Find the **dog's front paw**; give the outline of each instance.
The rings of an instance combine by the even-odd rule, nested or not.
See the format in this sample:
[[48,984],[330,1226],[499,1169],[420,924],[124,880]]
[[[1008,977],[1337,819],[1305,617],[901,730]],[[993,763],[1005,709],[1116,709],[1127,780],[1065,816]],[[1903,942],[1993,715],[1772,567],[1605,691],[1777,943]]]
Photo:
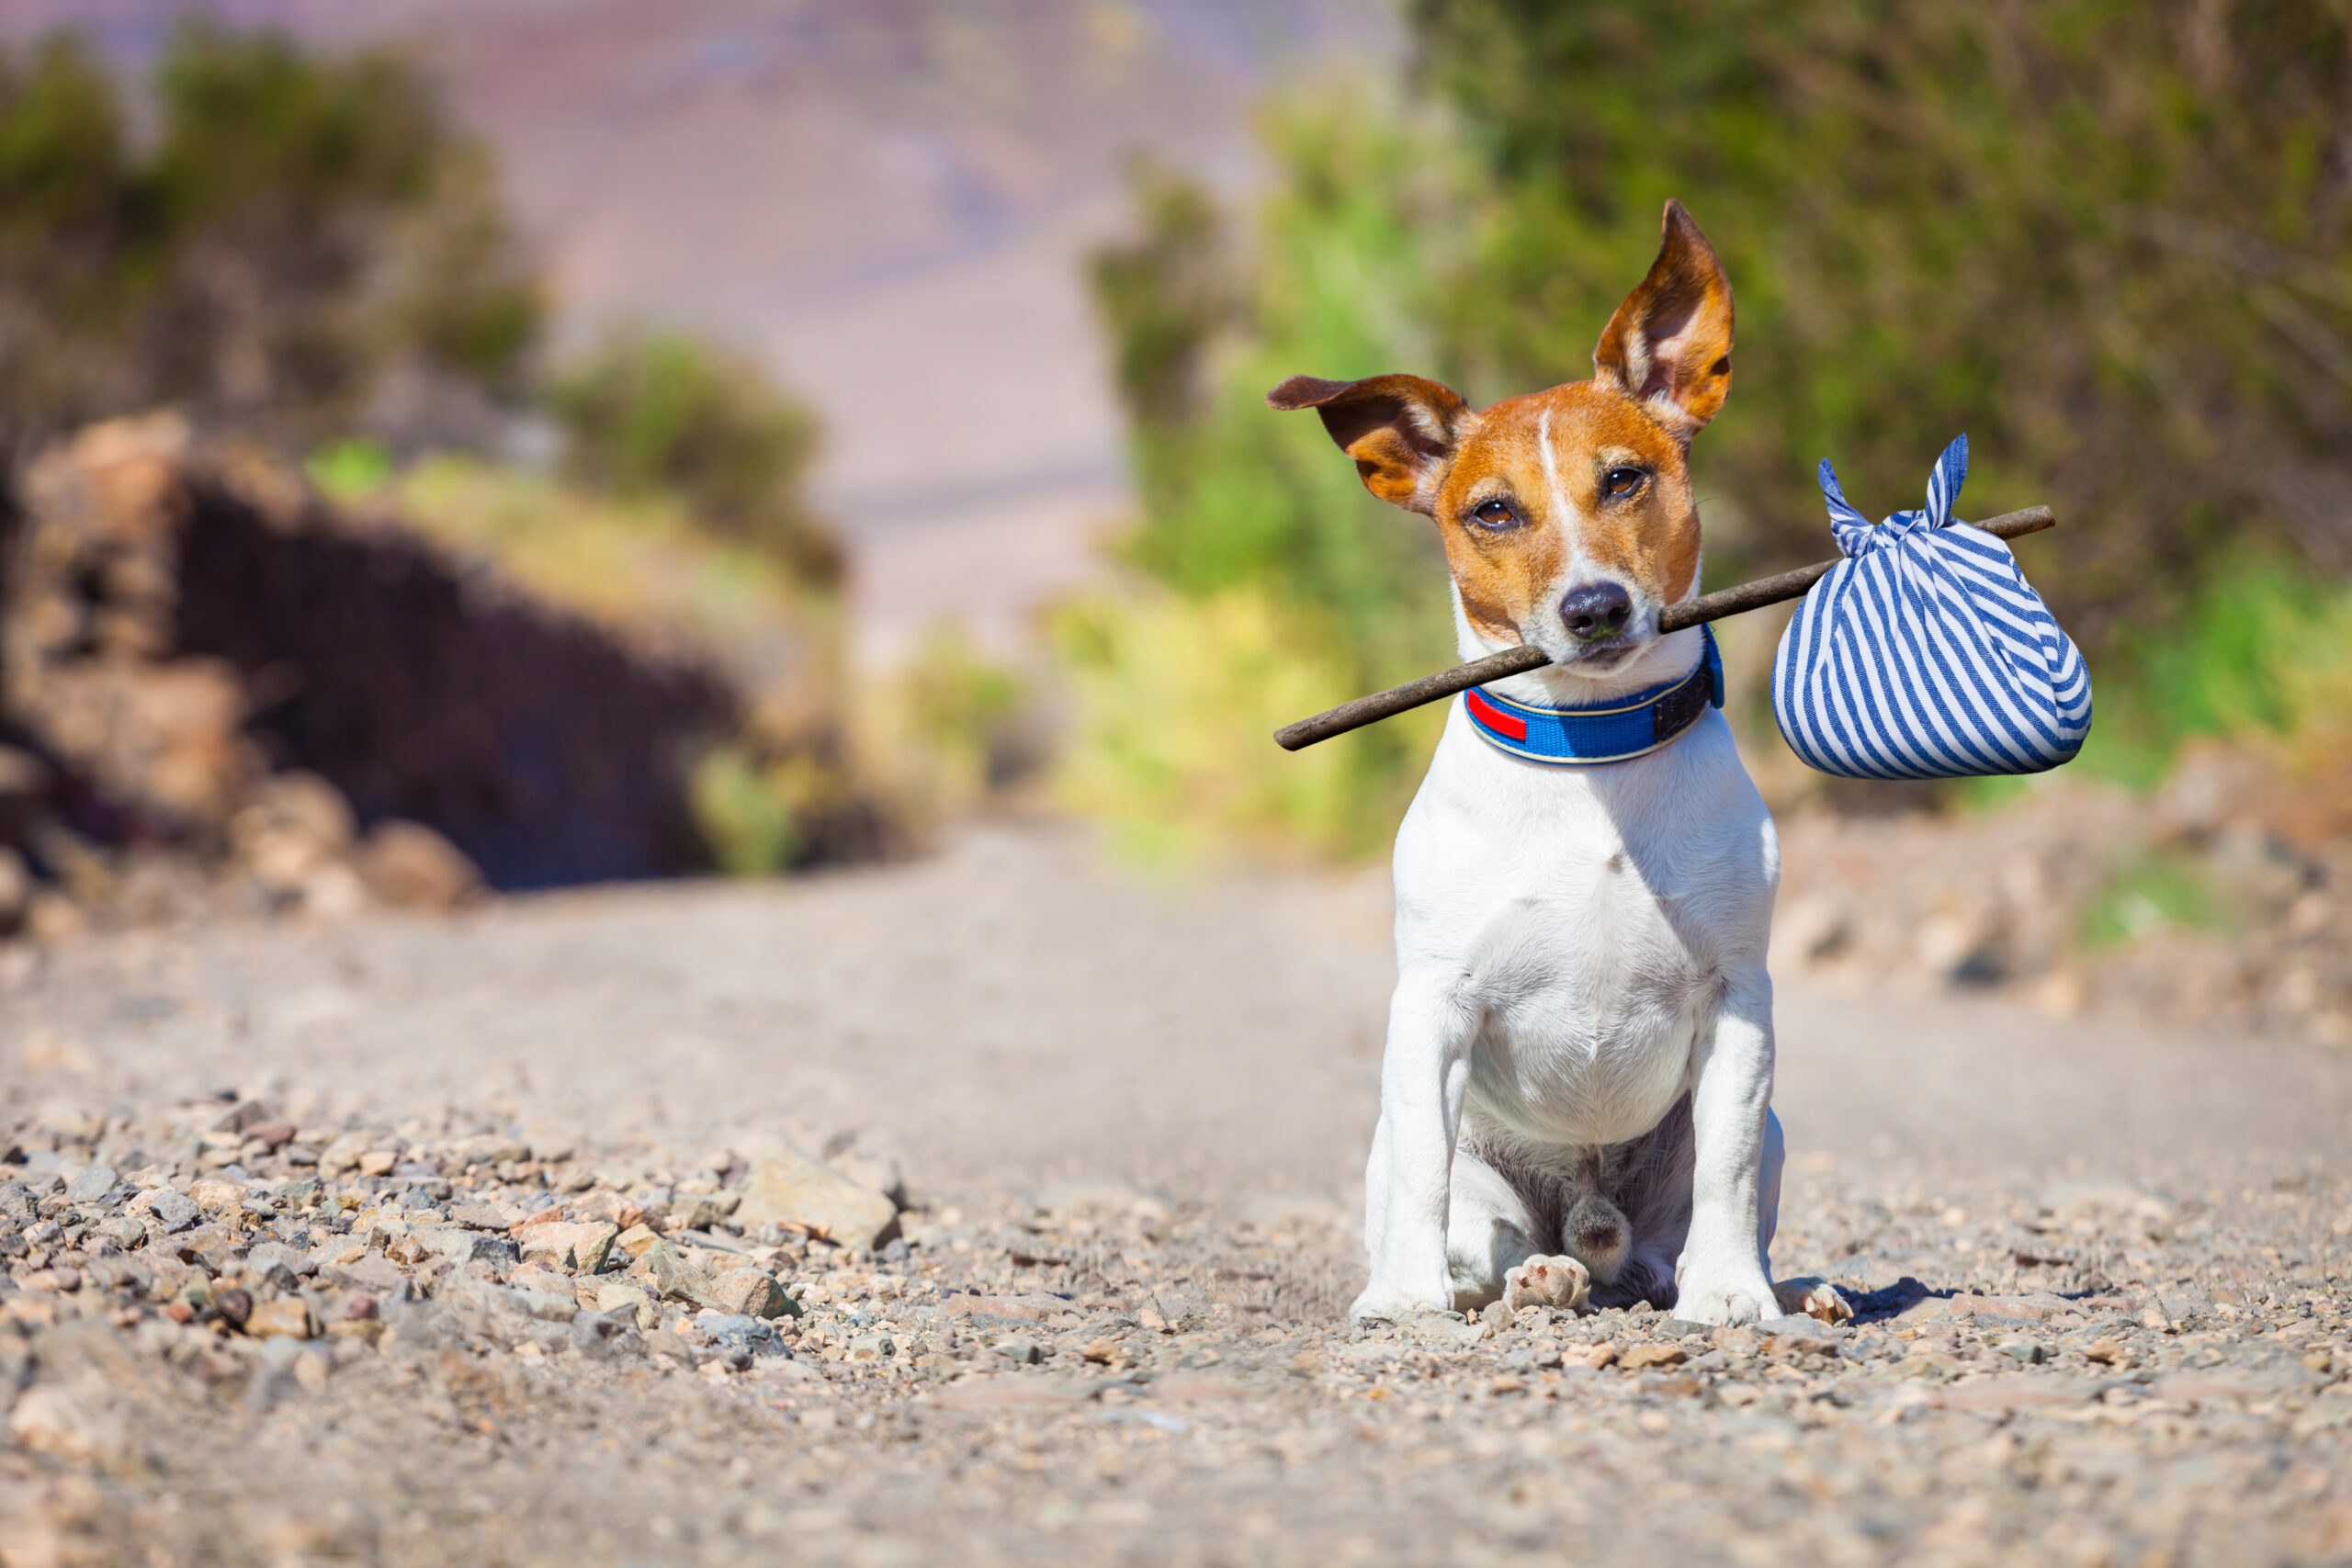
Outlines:
[[1832,1325],[1852,1320],[1855,1312],[1835,1286],[1815,1276],[1775,1281],[1773,1289],[1776,1303],[1784,1315],[1807,1315]]
[[1674,1314],[1678,1317],[1710,1325],[1731,1326],[1753,1324],[1784,1315],[1772,1290],[1759,1273],[1751,1280],[1730,1281],[1702,1278],[1686,1279],[1679,1284]]
[[1444,1314],[1451,1310],[1452,1299],[1421,1296],[1408,1291],[1386,1287],[1375,1282],[1357,1297],[1349,1311],[1350,1322],[1357,1324],[1371,1322],[1403,1323],[1423,1314]]
[[1590,1277],[1586,1266],[1571,1256],[1533,1257],[1506,1272],[1502,1300],[1506,1309],[1515,1312],[1522,1306],[1537,1305],[1572,1312],[1585,1306],[1589,1292]]

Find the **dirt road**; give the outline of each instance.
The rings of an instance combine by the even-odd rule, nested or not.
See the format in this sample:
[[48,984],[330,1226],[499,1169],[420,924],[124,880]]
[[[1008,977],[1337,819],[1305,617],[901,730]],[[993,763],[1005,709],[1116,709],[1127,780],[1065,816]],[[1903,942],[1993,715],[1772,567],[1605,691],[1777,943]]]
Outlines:
[[[1103,868],[1066,831],[996,829],[926,863],[792,885],[644,887],[504,902],[451,920],[394,918],[119,937],[8,962],[0,1015],[0,1136],[24,1166],[28,1210],[0,1301],[0,1391],[21,1387],[0,1457],[0,1562],[1503,1562],[1667,1550],[1705,1561],[2208,1562],[2352,1561],[2352,1055],[2242,1040],[2169,1038],[1948,998],[1782,993],[1779,1103],[1794,1151],[1776,1265],[1839,1280],[1861,1320],[1804,1336],[1696,1335],[1657,1316],[1427,1322],[1365,1337],[1341,1325],[1389,966],[1380,883],[1271,877],[1161,887]],[[612,1339],[528,1306],[521,1277],[489,1248],[405,1264],[415,1282],[385,1292],[386,1334],[268,1340],[161,1313],[162,1278],[311,1300],[311,1331],[345,1308],[400,1232],[332,1227],[405,1204],[455,1235],[469,1199],[513,1213],[607,1186],[684,1216],[698,1172],[723,1188],[781,1137],[909,1190],[903,1246],[880,1258],[804,1241],[756,1249],[807,1310],[775,1337],[670,1303]],[[190,1137],[232,1089],[302,1132],[405,1148],[396,1171],[287,1190],[311,1168],[232,1170],[272,1200],[175,1233],[110,1242],[125,1192],[218,1169]],[[266,1272],[254,1247],[284,1243],[298,1275]],[[468,1160],[489,1136],[534,1157]],[[66,1182],[112,1156],[119,1184]]]

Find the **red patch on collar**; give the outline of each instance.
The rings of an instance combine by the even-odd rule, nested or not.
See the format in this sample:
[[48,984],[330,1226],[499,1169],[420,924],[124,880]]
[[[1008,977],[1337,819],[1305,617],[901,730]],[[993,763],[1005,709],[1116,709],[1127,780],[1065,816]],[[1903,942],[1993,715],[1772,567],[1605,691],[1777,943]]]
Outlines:
[[1527,738],[1527,721],[1497,706],[1476,687],[1465,690],[1465,701],[1474,716],[1488,728],[1509,739],[1523,742]]

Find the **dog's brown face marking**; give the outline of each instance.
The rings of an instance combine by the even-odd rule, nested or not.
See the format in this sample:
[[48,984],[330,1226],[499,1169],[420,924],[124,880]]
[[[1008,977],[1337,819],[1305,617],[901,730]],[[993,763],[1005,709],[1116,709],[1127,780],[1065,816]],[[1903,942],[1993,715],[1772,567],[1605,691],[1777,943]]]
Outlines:
[[1268,394],[1275,408],[1315,407],[1373,493],[1437,522],[1467,619],[1489,640],[1535,643],[1562,664],[1615,665],[1655,633],[1657,611],[1696,590],[1702,534],[1688,476],[1688,442],[1721,408],[1729,389],[1733,314],[1730,287],[1704,238],[1678,203],[1667,204],[1662,248],[1647,276],[1617,310],[1595,350],[1595,378],[1507,400],[1476,412],[1445,386],[1396,374],[1351,383],[1295,377]]

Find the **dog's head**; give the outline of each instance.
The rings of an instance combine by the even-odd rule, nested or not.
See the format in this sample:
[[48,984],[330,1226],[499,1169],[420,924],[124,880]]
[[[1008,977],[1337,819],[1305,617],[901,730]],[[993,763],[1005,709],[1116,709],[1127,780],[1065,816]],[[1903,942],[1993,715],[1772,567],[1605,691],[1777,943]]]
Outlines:
[[1595,378],[1473,410],[1446,386],[1401,373],[1347,383],[1295,376],[1268,395],[1276,409],[1315,408],[1374,496],[1436,520],[1464,616],[1487,642],[1532,644],[1567,672],[1602,678],[1628,668],[1656,640],[1660,611],[1696,591],[1702,535],[1688,472],[1689,442],[1721,409],[1731,385],[1732,289],[1703,234],[1678,202],[1666,205],[1662,247],[1647,276],[1616,310],[1595,348]]

